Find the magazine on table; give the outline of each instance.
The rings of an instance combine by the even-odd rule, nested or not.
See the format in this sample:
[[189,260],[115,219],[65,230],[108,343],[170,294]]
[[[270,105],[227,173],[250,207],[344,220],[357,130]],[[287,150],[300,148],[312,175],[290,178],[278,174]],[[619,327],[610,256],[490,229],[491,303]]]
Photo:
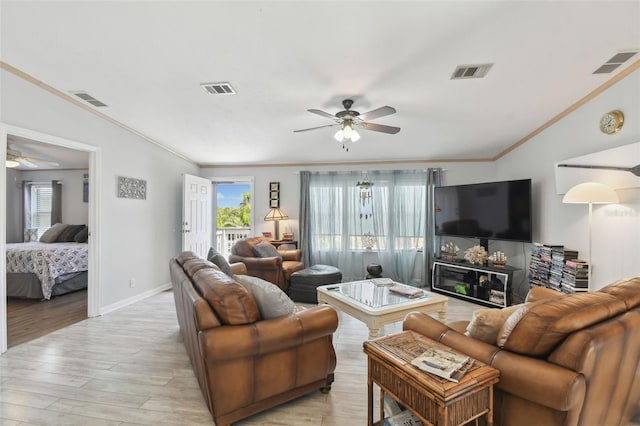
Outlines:
[[424,291],[418,288],[406,285],[400,284],[396,284],[390,287],[389,286],[389,291],[394,293],[400,295],[410,298],[416,298],[424,295]]
[[457,383],[473,364],[474,360],[468,356],[455,351],[436,347],[431,347],[410,362],[415,366],[424,371],[438,376]]

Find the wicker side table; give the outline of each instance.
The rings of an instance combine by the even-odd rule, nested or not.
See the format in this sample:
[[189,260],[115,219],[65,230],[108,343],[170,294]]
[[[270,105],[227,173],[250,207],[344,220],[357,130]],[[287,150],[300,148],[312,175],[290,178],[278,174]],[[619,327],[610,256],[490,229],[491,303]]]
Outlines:
[[413,331],[412,330],[364,342],[364,351],[368,358],[368,425],[373,426],[373,384],[380,386],[380,419],[384,419],[383,396],[387,393],[417,416],[425,425],[450,426],[458,426],[486,415],[487,425],[493,425],[493,385],[499,381],[499,371],[476,360],[474,365],[458,383],[453,382],[424,372],[411,365],[410,361],[432,346],[446,347]]

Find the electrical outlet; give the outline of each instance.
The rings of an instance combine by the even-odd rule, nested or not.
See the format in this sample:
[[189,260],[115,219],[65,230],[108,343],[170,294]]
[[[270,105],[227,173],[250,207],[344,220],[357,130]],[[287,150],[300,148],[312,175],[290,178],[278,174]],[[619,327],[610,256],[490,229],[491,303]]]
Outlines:
[[130,288],[135,288],[136,284],[136,283],[135,279],[130,279]]

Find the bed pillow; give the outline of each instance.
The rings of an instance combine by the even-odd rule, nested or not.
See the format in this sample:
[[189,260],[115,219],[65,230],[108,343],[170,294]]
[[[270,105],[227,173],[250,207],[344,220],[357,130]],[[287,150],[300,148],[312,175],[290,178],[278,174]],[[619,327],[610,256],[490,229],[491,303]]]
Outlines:
[[68,226],[67,224],[57,223],[50,228],[44,232],[40,238],[40,242],[45,243],[51,243],[55,242],[59,236]]
[[518,304],[506,308],[500,309],[496,308],[478,309],[473,312],[472,318],[468,325],[464,334],[490,344],[495,345],[499,333],[503,325],[510,315],[523,305]]
[[235,275],[233,278],[247,290],[253,297],[258,307],[260,314],[263,319],[269,319],[281,317],[295,313],[297,309],[295,303],[276,285],[256,277],[245,275]]
[[229,276],[233,275],[230,265],[225,257],[215,249],[212,246],[209,251],[207,256],[207,260],[213,263],[219,267],[223,272]]
[[73,241],[79,243],[87,243],[88,241],[88,226],[83,226],[85,227],[75,234]]
[[68,225],[60,234],[57,238],[55,242],[73,242],[75,235],[85,227],[85,225]]
[[264,258],[273,257],[282,257],[275,247],[267,241],[263,241],[253,246],[253,250],[256,257]]

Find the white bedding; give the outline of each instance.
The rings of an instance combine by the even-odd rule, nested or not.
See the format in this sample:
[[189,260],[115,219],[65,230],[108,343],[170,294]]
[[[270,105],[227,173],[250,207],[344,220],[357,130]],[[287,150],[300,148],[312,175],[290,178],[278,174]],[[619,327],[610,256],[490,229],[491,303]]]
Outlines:
[[61,275],[73,272],[88,271],[88,243],[50,243],[30,242],[28,243],[17,243],[7,244],[6,256],[7,273],[33,273],[37,275],[42,285],[42,292],[46,300],[50,298],[55,279]]

